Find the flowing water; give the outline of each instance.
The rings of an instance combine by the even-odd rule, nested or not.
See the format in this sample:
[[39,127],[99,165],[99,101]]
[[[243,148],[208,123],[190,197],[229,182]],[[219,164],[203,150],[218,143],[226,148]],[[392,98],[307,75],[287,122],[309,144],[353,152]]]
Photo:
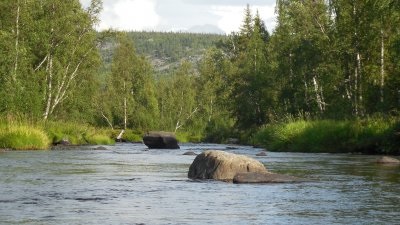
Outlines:
[[[143,144],[118,144],[101,151],[88,150],[7,152],[0,153],[0,224],[400,224],[400,168],[396,166],[386,166],[375,164],[376,156],[333,154],[275,153],[270,151],[263,158],[255,155],[262,150],[243,146],[233,149],[223,145],[183,145],[180,150],[148,150]],[[262,161],[270,171],[292,175],[303,178],[307,182],[280,184],[236,184],[213,181],[192,181],[187,178],[188,169],[195,156],[187,156],[181,155],[187,151],[201,152],[206,149],[218,149],[248,155]]]

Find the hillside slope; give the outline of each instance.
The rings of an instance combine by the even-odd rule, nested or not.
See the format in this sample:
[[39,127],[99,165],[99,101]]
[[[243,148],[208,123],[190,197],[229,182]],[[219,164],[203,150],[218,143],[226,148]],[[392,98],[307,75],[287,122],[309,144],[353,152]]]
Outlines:
[[[228,37],[224,35],[212,34],[184,33],[161,32],[128,32],[128,36],[133,40],[137,53],[144,56],[149,59],[154,68],[156,75],[160,75],[169,73],[175,69],[179,65],[182,60],[186,60],[192,62],[194,66],[202,57],[206,49],[207,49]],[[103,43],[100,49],[105,63],[106,71],[109,67],[112,60],[112,55],[116,44],[114,39],[112,38]]]

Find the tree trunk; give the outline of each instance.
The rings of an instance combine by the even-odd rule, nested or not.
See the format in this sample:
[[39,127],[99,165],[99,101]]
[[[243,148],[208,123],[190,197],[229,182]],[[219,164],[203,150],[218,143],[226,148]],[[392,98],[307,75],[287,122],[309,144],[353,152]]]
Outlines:
[[361,59],[361,55],[358,51],[357,56],[357,62],[358,80],[358,91],[356,94],[356,95],[358,98],[358,114],[362,116],[363,114],[363,106],[362,108],[363,102],[363,94],[362,77],[362,68]]
[[109,119],[104,115],[103,111],[101,111],[101,114],[102,116],[106,121],[111,128],[113,130],[114,130],[113,126]]
[[49,57],[47,68],[47,74],[48,72],[47,81],[47,92],[46,90],[47,96],[47,100],[46,107],[44,115],[44,120],[47,120],[49,116],[51,107],[52,99],[52,89],[53,71],[53,59],[50,53],[48,59]]
[[358,103],[358,68],[357,66],[354,70],[354,93],[353,97],[354,97],[353,99],[354,103],[353,105],[354,109],[354,113],[357,118],[359,114]]
[[[125,95],[124,100],[124,128],[126,131],[127,127],[127,98]],[[126,83],[124,80],[124,91],[126,94]]]
[[12,77],[13,81],[16,81],[17,77],[18,64],[19,58],[19,36],[20,32],[19,28],[20,12],[20,1],[18,0],[17,3],[16,25],[16,30],[15,47],[15,59],[14,68],[14,72]]
[[320,95],[319,88],[316,77],[314,75],[313,79],[314,89],[316,97],[316,100],[321,113],[324,111],[324,106],[325,104],[322,99]]
[[384,95],[385,77],[385,70],[384,63],[385,63],[384,59],[385,55],[384,42],[384,32],[382,28],[381,30],[381,74],[380,91],[380,102],[383,103],[384,101]]

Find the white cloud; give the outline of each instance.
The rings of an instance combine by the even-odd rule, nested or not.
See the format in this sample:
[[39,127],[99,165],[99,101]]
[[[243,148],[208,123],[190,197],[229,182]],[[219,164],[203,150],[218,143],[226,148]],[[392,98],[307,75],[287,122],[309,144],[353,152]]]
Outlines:
[[114,1],[110,0],[108,1],[104,1],[104,8],[102,13],[100,17],[101,21],[97,29],[102,30],[110,28],[120,30],[141,30],[152,29],[157,26],[160,22],[160,16],[156,12],[156,5],[154,0],[122,0]]
[[[101,30],[111,28],[128,31],[133,30],[151,30],[166,31],[187,30],[193,27],[209,24],[216,26],[228,34],[234,31],[238,31],[243,21],[244,13],[246,6],[246,2],[250,3],[253,14],[258,10],[269,31],[272,32],[276,24],[274,11],[275,5],[275,0],[180,0],[103,0],[103,10],[100,16],[100,23],[96,29]],[[91,0],[79,0],[86,7],[89,5]]]
[[[237,32],[240,28],[244,19],[244,11],[245,7],[241,6],[218,6],[214,5],[212,8],[212,13],[219,16],[220,18],[218,22],[218,27],[228,34],[234,31]],[[271,32],[275,25],[275,16],[274,12],[275,6],[268,5],[264,6],[252,6],[250,7],[254,16],[257,10],[259,11],[260,17],[264,20],[268,30]]]

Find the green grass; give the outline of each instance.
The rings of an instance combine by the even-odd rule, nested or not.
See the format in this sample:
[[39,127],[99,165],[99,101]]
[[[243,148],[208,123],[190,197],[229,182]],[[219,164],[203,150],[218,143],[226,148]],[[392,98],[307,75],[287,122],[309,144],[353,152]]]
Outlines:
[[274,151],[314,152],[341,153],[355,152],[370,153],[392,153],[396,154],[397,149],[394,146],[393,142],[398,141],[394,135],[396,126],[399,122],[394,118],[385,119],[381,118],[371,118],[362,120],[346,121],[323,120],[315,121],[309,121],[301,120],[278,124],[268,125],[263,128],[257,133],[253,139],[253,143],[267,148]]
[[190,133],[188,132],[181,131],[176,133],[176,139],[177,139],[179,143],[199,143],[201,142],[203,138],[201,134]]
[[0,131],[0,148],[12,149],[15,150],[45,150],[50,146],[51,142],[46,133],[39,129],[32,127],[17,125],[10,125],[6,129],[4,125]]
[[86,140],[88,144],[97,145],[110,145],[115,144],[115,141],[108,136],[103,134],[93,134],[89,136],[86,136],[85,139]]
[[43,128],[47,133],[52,142],[55,143],[59,142],[63,140],[67,140],[73,145],[83,145],[87,144],[98,145],[107,145],[114,144],[115,142],[109,132],[105,129],[96,128],[92,126],[86,124],[82,124],[66,122],[57,122],[49,121],[41,124]]
[[34,122],[18,118],[11,118],[0,117],[0,148],[18,150],[28,150],[49,149],[52,144],[65,140],[66,140],[73,145],[85,145],[89,144],[94,145],[110,145],[115,143],[114,138],[115,138],[109,130],[105,129],[100,129],[89,125],[69,122],[60,122],[48,121]]

